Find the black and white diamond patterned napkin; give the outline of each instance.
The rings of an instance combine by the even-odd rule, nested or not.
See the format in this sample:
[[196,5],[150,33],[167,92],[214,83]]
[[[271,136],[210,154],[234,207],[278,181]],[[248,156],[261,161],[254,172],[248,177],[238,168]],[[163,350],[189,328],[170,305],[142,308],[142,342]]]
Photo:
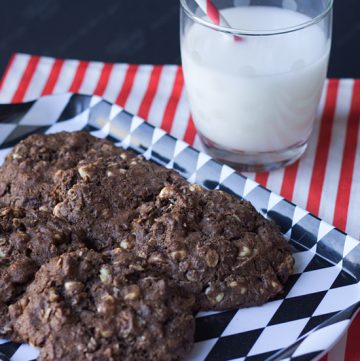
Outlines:
[[[318,358],[331,347],[347,328],[360,306],[360,247],[359,242],[309,213],[234,171],[229,167],[218,163],[205,154],[197,151],[185,143],[148,124],[143,120],[126,112],[118,106],[109,103],[98,97],[66,94],[41,98],[33,103],[0,105],[0,163],[15,144],[29,134],[36,132],[52,133],[64,130],[73,131],[84,129],[98,137],[111,139],[117,145],[135,150],[146,158],[177,171],[190,182],[198,183],[210,189],[221,189],[251,201],[262,214],[278,223],[282,231],[292,245],[296,262],[295,272],[290,278],[286,291],[283,295],[260,307],[221,312],[201,313],[197,316],[196,345],[187,360],[191,361],[210,360],[218,361],[227,360],[247,361],[264,360],[283,361],[287,360],[306,361]],[[37,351],[27,345],[18,345],[2,340],[0,344],[0,352],[15,361],[29,361],[37,358]]]

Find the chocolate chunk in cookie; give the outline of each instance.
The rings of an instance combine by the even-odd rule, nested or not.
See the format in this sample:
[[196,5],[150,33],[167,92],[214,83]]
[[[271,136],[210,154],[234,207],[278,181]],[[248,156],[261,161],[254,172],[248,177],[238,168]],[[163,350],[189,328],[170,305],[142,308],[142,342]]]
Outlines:
[[194,330],[194,319],[192,313],[193,299],[183,294],[170,282],[148,269],[144,263],[126,255],[119,248],[105,254],[101,254],[84,249],[55,258],[39,270],[34,281],[20,300],[11,307],[11,315],[14,319],[14,326],[23,339],[40,348],[40,360],[93,360],[163,361],[181,360],[186,353],[191,348]]
[[33,279],[36,272],[42,264],[46,262],[51,258],[59,255],[67,251],[75,250],[84,245],[82,232],[77,231],[65,221],[45,212],[6,207],[0,209],[0,335],[15,339],[9,319],[8,307],[18,299],[23,293],[28,285]]

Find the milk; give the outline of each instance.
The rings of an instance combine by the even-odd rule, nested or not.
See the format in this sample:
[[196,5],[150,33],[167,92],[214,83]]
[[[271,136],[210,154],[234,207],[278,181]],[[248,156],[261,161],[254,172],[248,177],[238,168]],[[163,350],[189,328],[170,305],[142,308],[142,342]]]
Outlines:
[[[307,141],[311,132],[327,70],[330,42],[319,24],[313,25],[304,29],[286,34],[265,36],[245,36],[242,41],[235,41],[233,37],[214,30],[197,23],[194,23],[186,29],[182,42],[182,60],[186,87],[195,124],[199,132],[209,140],[226,149],[248,152],[269,152],[282,150]],[[251,6],[225,9],[221,11],[224,16],[234,28],[253,30],[277,30],[305,23],[312,20],[305,15],[289,10],[273,7]]]

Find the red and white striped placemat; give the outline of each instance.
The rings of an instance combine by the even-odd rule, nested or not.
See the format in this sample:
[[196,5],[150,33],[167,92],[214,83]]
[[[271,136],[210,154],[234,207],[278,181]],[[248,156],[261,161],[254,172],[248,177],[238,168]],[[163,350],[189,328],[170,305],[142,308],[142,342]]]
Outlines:
[[[155,126],[159,126],[176,137],[185,141],[199,149],[200,145],[188,106],[181,67],[172,65],[149,65],[115,64],[56,59],[16,53],[11,59],[0,83],[0,103],[21,102],[34,99],[40,96],[54,93],[75,92],[86,94],[95,94],[120,105],[130,112],[145,119]],[[357,211],[360,204],[360,80],[347,79],[343,80],[332,79],[326,82],[315,128],[306,154],[300,161],[284,169],[268,173],[246,175],[330,223],[345,231],[357,239],[360,237],[360,223]],[[322,361],[360,361],[360,315],[346,335]]]

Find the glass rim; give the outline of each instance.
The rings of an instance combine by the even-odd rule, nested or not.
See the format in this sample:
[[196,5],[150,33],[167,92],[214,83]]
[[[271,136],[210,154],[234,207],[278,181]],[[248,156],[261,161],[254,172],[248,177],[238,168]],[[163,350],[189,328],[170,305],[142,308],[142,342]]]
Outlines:
[[189,18],[198,23],[202,25],[217,31],[233,35],[244,36],[262,36],[277,35],[289,33],[301,30],[308,27],[318,23],[326,17],[327,17],[329,13],[333,7],[334,0],[328,0],[328,3],[325,9],[319,14],[313,18],[305,22],[289,27],[270,30],[249,30],[237,28],[232,28],[215,24],[196,15],[194,13],[189,7],[186,0],[180,0],[181,7]]

